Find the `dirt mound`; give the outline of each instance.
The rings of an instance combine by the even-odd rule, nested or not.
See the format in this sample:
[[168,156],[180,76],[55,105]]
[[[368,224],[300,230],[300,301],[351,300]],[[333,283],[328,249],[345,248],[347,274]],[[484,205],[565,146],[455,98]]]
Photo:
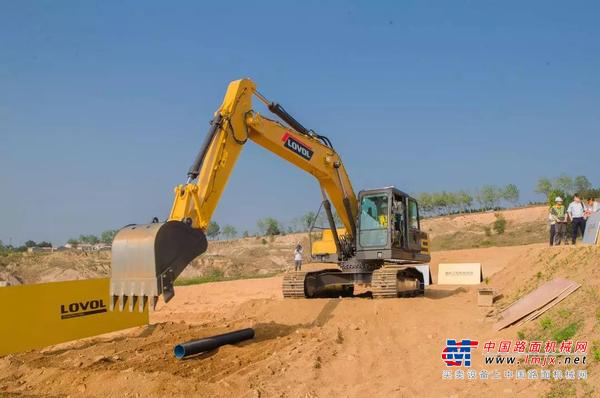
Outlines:
[[[425,297],[405,299],[374,300],[365,298],[294,300],[280,298],[281,277],[206,284],[177,288],[175,299],[152,314],[150,326],[0,359],[0,393],[84,396],[236,396],[259,397],[394,396],[453,396],[457,397],[542,395],[565,396],[574,389],[581,395],[595,396],[600,383],[599,362],[588,361],[589,381],[551,383],[535,380],[443,381],[440,375],[445,366],[439,357],[447,338],[476,338],[480,341],[555,336],[568,324],[578,323],[572,339],[600,341],[600,326],[595,316],[600,310],[596,294],[600,284],[597,272],[600,247],[568,247],[548,248],[543,245],[524,246],[451,251],[434,253],[433,266],[446,261],[480,261],[489,283],[505,294],[500,307],[555,276],[567,277],[583,284],[581,288],[543,316],[552,324],[544,330],[541,320],[532,322],[522,329],[510,328],[494,333],[489,310],[476,307],[475,287],[454,287],[430,286]],[[230,346],[184,361],[174,360],[171,351],[175,343],[248,326],[256,328],[256,339],[238,345]],[[474,355],[473,369],[486,369],[480,356]]]
[[[426,219],[421,222],[422,229],[428,233],[432,241],[432,250],[448,250],[483,247],[512,246],[544,242],[548,240],[547,206],[537,206],[496,212],[491,212],[463,214]],[[499,216],[505,220],[505,231],[501,234],[494,230],[494,224]]]
[[40,283],[58,281],[94,278],[106,276],[110,273],[110,252],[101,252],[87,253],[76,251],[63,251],[50,253],[15,253],[0,257],[0,280],[7,280],[13,285],[19,284]]

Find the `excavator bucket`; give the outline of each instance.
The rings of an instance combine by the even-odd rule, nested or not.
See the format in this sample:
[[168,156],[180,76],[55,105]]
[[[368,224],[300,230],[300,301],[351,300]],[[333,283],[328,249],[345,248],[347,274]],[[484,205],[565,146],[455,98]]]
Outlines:
[[208,244],[204,232],[179,221],[169,221],[164,223],[157,223],[127,226],[119,231],[114,238],[112,248],[112,269],[110,289],[111,301],[111,311],[118,305],[121,311],[128,305],[131,312],[138,303],[140,312],[143,312],[149,300],[153,310],[161,293],[167,303],[174,295],[173,282],[190,261],[206,251]]

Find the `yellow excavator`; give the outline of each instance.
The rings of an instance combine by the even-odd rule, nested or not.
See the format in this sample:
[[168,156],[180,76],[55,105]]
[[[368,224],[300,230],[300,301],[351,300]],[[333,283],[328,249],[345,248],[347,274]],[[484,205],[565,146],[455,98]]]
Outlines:
[[[328,138],[304,127],[279,104],[269,101],[258,91],[254,82],[246,78],[230,82],[221,107],[215,112],[206,137],[187,175],[187,183],[175,187],[172,209],[166,223],[155,218],[151,224],[125,226],[116,235],[112,245],[111,306],[132,311],[136,305],[141,312],[148,304],[154,309],[161,294],[167,303],[174,295],[174,280],[192,260],[207,250],[208,245],[205,233],[242,148],[250,140],[314,176],[320,184],[323,199],[322,204],[329,225],[319,241],[311,242],[312,259],[337,265],[317,271],[286,272],[283,282],[283,297],[318,297],[336,290],[343,295],[351,295],[355,285],[370,287],[373,297],[378,298],[418,295],[424,293],[424,276],[414,265],[430,262],[428,235],[420,230],[419,211],[416,199],[393,187],[361,191],[356,195],[342,161]],[[254,111],[252,105],[253,96],[262,102],[280,121],[269,119]],[[337,226],[331,205],[332,203],[343,225]]]

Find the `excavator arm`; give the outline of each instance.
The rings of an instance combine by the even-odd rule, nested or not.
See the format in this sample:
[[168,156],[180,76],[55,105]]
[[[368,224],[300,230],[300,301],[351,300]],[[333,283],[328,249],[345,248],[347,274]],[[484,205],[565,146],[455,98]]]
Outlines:
[[[112,307],[119,303],[122,310],[128,302],[131,311],[137,302],[141,311],[150,299],[153,308],[156,304],[158,296],[162,294],[166,302],[174,296],[173,281],[194,258],[206,250],[207,242],[204,234],[244,145],[250,140],[314,176],[319,182],[323,197],[323,204],[327,214],[339,258],[350,257],[353,249],[347,242],[353,242],[356,232],[355,222],[358,209],[357,199],[343,163],[328,139],[305,128],[291,116],[278,104],[270,102],[256,90],[256,85],[250,79],[241,79],[230,83],[222,104],[215,113],[208,133],[200,150],[188,172],[187,183],[175,187],[173,205],[167,222],[137,226],[129,226],[119,231],[113,243],[113,253],[111,287]],[[253,110],[252,103],[253,96],[257,98],[286,124],[264,117]],[[346,236],[339,237],[330,206],[330,200],[345,227]]]

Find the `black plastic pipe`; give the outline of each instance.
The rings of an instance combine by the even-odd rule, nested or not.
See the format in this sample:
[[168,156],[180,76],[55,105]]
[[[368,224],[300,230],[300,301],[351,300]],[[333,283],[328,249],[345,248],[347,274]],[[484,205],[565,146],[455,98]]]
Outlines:
[[239,330],[223,334],[186,342],[175,346],[174,349],[174,354],[176,358],[181,359],[207,351],[213,350],[223,345],[235,343],[254,338],[255,334],[254,330],[250,328]]

